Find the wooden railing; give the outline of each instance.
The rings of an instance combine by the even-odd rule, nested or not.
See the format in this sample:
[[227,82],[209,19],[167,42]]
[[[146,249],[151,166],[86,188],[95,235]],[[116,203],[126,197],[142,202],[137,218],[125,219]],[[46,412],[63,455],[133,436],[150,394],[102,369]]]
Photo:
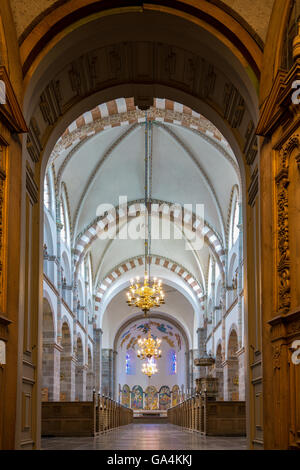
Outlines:
[[93,401],[89,402],[42,402],[42,436],[95,436],[121,426],[129,424],[133,421],[133,411],[107,397],[102,396],[93,392]]
[[168,410],[168,419],[170,423],[180,426],[191,431],[198,432],[203,435],[222,436],[242,436],[246,435],[246,422],[245,401],[221,401],[209,400],[205,394],[192,397]]

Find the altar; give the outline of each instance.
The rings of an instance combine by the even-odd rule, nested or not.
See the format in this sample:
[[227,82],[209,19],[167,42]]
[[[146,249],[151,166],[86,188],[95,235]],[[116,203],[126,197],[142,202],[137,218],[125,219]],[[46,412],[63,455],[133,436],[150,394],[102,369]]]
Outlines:
[[150,423],[167,423],[167,410],[161,410],[157,409],[153,410],[146,409],[142,409],[136,410],[138,409],[134,410],[133,411],[133,419],[135,423]]

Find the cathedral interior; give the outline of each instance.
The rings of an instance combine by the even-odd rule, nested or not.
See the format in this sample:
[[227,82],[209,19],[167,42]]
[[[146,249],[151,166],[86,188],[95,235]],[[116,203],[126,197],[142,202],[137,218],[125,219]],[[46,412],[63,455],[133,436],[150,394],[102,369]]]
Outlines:
[[0,450],[119,449],[173,449],[300,450],[300,0],[150,0],[1,0],[0,7]]

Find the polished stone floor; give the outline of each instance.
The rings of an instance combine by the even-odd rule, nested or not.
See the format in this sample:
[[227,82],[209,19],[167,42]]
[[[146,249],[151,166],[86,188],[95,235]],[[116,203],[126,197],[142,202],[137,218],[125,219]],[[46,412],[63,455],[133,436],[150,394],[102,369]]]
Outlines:
[[46,438],[42,439],[42,449],[47,450],[151,450],[247,450],[246,438],[240,437],[203,437],[198,434],[183,430],[180,427],[169,424],[141,424],[131,424],[111,431],[96,438],[89,437],[69,438],[71,437],[59,438]]

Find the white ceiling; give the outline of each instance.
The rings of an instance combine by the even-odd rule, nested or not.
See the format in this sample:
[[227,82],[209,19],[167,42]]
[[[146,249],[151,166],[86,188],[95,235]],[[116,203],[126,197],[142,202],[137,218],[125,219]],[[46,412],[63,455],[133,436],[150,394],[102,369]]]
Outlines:
[[[204,204],[204,218],[207,223],[223,241],[224,247],[229,209],[233,185],[239,185],[239,174],[237,162],[227,143],[223,144],[207,134],[172,123],[154,121],[152,125],[152,198],[172,203],[191,204],[195,213],[196,204]],[[145,126],[143,122],[130,125],[124,125],[99,132],[82,141],[74,140],[68,148],[55,153],[51,159],[60,182],[64,182],[67,189],[73,232],[73,246],[77,245],[76,240],[97,218],[99,205],[104,203],[118,206],[120,196],[127,196],[128,202],[144,199],[144,174]],[[142,240],[104,240],[96,239],[90,247],[95,285],[100,283],[116,266],[129,259],[142,255],[144,251],[144,244]],[[186,250],[185,240],[152,240],[152,254],[169,259],[182,266],[200,283],[204,284],[207,275],[210,250],[206,243],[200,251]]]

